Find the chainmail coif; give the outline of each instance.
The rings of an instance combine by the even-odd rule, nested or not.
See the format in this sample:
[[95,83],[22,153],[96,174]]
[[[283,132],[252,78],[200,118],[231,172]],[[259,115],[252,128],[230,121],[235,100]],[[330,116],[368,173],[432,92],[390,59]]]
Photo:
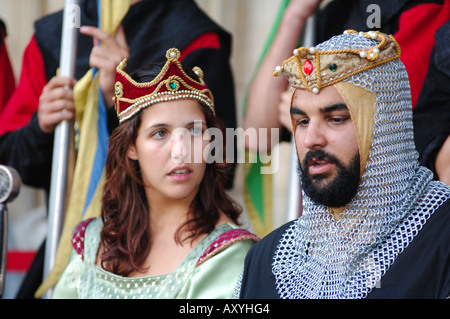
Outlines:
[[[339,220],[335,220],[327,207],[316,204],[303,193],[303,214],[284,234],[276,250],[272,266],[278,292],[282,298],[365,298],[412,240],[434,211],[450,197],[450,187],[440,182],[432,181],[432,173],[427,169],[419,165],[413,137],[412,111],[409,82],[404,66],[399,60],[395,60],[354,75],[344,80],[374,93],[376,97],[376,112],[370,151],[357,193],[341,214]],[[317,46],[319,51],[353,48],[367,48],[375,46],[375,41],[354,33],[339,35]]]

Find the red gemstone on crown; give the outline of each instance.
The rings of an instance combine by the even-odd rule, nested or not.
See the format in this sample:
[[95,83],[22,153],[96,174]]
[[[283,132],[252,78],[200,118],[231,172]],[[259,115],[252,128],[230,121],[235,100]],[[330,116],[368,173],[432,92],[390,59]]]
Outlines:
[[304,62],[303,67],[303,72],[307,75],[311,74],[313,70],[313,66],[310,60],[308,59],[307,58]]

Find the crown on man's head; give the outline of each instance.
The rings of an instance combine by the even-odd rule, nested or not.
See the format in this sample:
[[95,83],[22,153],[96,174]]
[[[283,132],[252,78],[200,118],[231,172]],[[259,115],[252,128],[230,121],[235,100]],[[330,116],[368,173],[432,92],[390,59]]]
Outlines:
[[157,103],[165,102],[183,99],[196,99],[210,109],[214,113],[214,100],[211,92],[203,80],[203,71],[198,67],[194,67],[193,70],[200,80],[197,81],[185,73],[179,61],[180,55],[180,51],[174,47],[166,51],[167,60],[159,74],[151,82],[139,83],[132,79],[125,71],[127,60],[125,59],[120,63],[116,69],[115,96],[115,107],[120,123],[129,119],[145,108]]
[[282,66],[277,66],[273,75],[278,76],[284,73],[291,87],[297,88],[309,91],[317,94],[321,88],[337,83],[355,74],[399,58],[400,56],[400,47],[394,38],[378,31],[361,32],[357,32],[353,30],[348,30],[343,33],[352,36],[360,36],[374,40],[378,43],[372,47],[366,48],[353,48],[334,50],[328,50],[320,51],[315,47],[308,48],[304,47],[297,48],[293,52],[293,56],[283,62]]

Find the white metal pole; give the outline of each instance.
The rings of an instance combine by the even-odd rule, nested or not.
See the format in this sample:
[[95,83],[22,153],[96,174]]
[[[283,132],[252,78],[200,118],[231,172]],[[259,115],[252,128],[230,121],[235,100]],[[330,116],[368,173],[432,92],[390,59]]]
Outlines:
[[[44,279],[48,276],[54,264],[63,222],[64,212],[66,201],[66,188],[67,178],[68,158],[70,143],[71,121],[62,121],[55,129],[51,179],[49,199],[48,220],[48,232],[46,240],[44,267]],[[60,58],[60,76],[75,77],[76,54],[77,48],[77,40],[80,14],[79,0],[65,0],[62,29],[62,36]],[[52,291],[48,291],[44,297],[50,297]]]

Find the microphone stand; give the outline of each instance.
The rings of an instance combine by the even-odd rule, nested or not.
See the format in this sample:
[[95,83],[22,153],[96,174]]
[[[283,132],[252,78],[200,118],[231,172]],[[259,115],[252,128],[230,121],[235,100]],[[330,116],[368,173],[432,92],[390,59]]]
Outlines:
[[6,272],[8,241],[8,216],[7,203],[13,201],[18,196],[22,182],[19,175],[15,169],[0,164],[0,242],[0,292],[0,298],[3,296],[4,292]]

